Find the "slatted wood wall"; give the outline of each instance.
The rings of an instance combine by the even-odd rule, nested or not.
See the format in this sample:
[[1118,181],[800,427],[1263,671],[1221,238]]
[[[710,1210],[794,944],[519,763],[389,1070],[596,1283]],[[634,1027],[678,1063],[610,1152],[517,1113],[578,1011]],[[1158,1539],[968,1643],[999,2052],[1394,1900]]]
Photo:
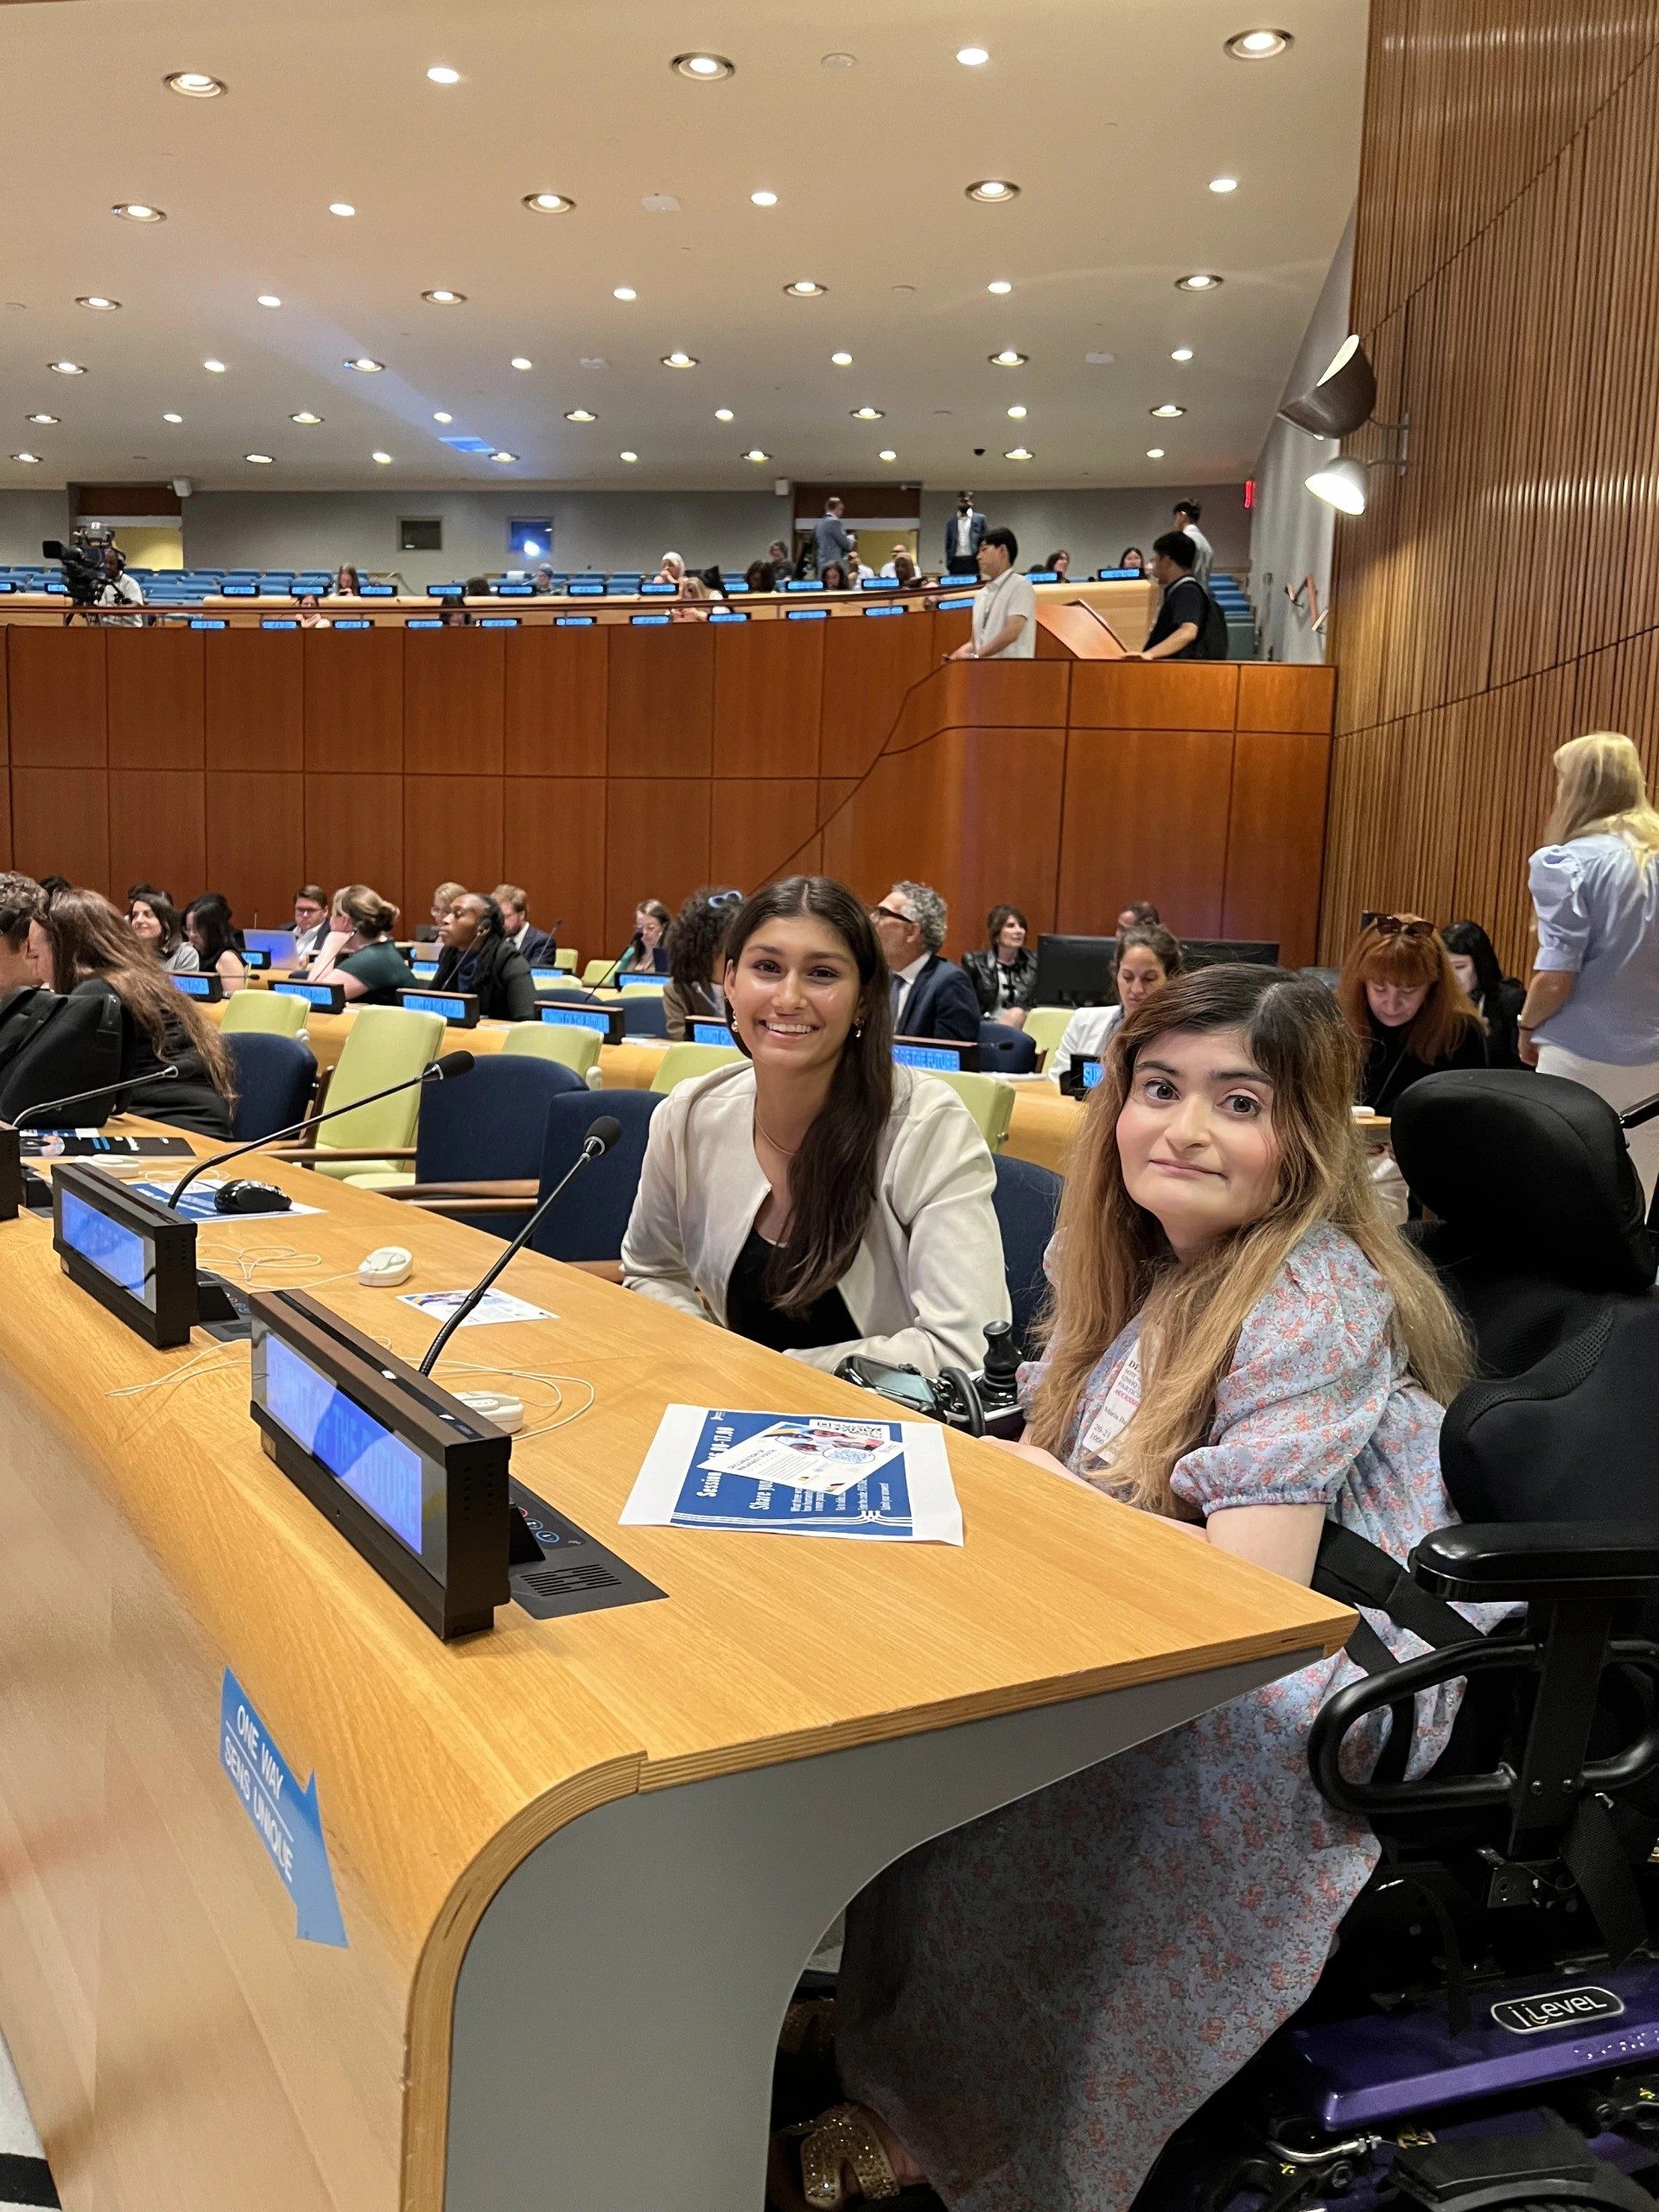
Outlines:
[[[1553,748],[1595,727],[1626,729],[1659,774],[1659,0],[1373,0],[1353,310],[1379,373],[1379,420],[1410,418],[1408,470],[1373,470],[1368,514],[1340,522],[1331,650],[1340,676],[1321,924],[1321,958],[1338,959],[1363,908],[1394,906],[1484,923],[1510,971],[1524,973],[1532,940],[1525,869],[1549,804]],[[1345,449],[1381,455],[1389,441],[1370,428]]]

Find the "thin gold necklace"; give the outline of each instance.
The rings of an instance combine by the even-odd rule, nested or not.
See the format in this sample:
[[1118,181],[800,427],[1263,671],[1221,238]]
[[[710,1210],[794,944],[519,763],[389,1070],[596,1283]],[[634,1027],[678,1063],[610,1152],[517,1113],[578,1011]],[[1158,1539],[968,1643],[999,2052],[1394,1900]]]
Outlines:
[[757,1111],[754,1119],[754,1126],[767,1144],[775,1151],[784,1156],[792,1158],[798,1154],[800,1147],[785,1147],[775,1140],[760,1122]]

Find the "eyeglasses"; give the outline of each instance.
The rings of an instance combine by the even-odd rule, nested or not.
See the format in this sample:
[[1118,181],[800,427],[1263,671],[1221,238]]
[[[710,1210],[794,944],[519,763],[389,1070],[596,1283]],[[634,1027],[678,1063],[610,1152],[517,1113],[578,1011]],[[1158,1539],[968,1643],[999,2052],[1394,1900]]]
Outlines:
[[741,905],[745,894],[738,889],[728,889],[712,894],[707,902],[712,908]]
[[1435,925],[1429,919],[1389,914],[1376,917],[1372,925],[1380,936],[1388,937],[1400,936],[1408,938],[1421,938],[1433,936]]

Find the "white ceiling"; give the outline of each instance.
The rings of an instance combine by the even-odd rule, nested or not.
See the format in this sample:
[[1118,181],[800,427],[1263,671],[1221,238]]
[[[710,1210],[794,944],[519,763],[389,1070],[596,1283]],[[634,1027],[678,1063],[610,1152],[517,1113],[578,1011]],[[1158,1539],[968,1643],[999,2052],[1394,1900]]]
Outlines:
[[[1,8],[0,488],[186,475],[208,489],[531,484],[747,488],[772,478],[874,480],[889,446],[901,480],[1077,486],[1228,480],[1252,465],[1355,194],[1365,26],[1363,0],[285,0],[258,9],[216,0],[15,0]],[[1265,22],[1295,34],[1287,54],[1246,65],[1224,53],[1227,35]],[[669,67],[684,49],[711,49],[737,62],[731,81],[690,83]],[[448,452],[434,416],[518,454],[512,467]],[[190,101],[164,89],[163,74],[186,68],[223,78],[227,98]],[[1021,185],[1012,205],[976,205],[963,188],[988,175]],[[160,226],[116,220],[111,203],[137,199],[168,211]],[[572,213],[531,215],[520,198],[546,189],[575,200]],[[1218,292],[1189,296],[1173,280],[1193,269],[1223,275]],[[791,300],[782,287],[800,276],[826,283],[827,297]],[[468,296],[461,308],[429,307],[420,293],[444,286]],[[1018,371],[988,365],[1004,345],[1030,356]],[[340,365],[362,353],[388,364],[369,378]],[[658,365],[677,346],[700,359],[693,372]],[[87,293],[121,300],[119,314],[78,308]],[[435,63],[463,72],[453,89],[427,81]],[[1188,415],[1157,423],[1147,410],[1173,397]],[[992,55],[975,70],[953,59],[969,43]],[[62,356],[87,365],[84,378],[47,372]],[[651,194],[676,195],[679,213],[646,212]]]

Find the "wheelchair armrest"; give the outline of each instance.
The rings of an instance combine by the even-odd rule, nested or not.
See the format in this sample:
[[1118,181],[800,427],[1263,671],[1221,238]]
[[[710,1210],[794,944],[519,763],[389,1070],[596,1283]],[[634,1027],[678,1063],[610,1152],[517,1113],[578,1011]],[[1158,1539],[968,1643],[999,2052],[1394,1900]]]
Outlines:
[[1547,1602],[1553,1599],[1600,1601],[1659,1597],[1659,1522],[1586,1522],[1463,1525],[1435,1530],[1418,1543],[1409,1560],[1414,1581],[1443,1599],[1479,1602]]

